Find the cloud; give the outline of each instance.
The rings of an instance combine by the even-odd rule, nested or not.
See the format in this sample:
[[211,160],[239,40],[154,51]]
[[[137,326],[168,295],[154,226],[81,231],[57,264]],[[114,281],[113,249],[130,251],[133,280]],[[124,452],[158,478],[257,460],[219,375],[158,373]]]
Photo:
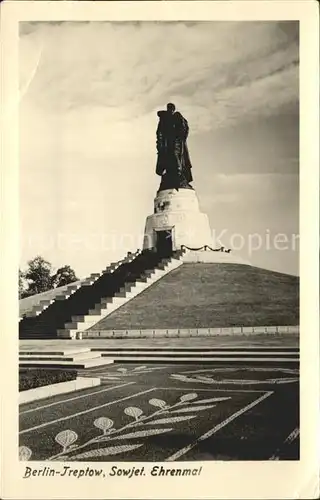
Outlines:
[[21,38],[21,80],[22,96],[21,117],[23,158],[26,163],[51,158],[59,153],[64,165],[70,156],[113,162],[120,158],[125,162],[131,159],[140,167],[144,161],[154,161],[154,147],[157,109],[169,100],[173,100],[190,121],[191,139],[196,135],[225,128],[263,116],[269,116],[298,99],[298,45],[297,24],[266,22],[132,23],[82,22],[75,23],[26,23]]
[[[283,103],[297,99],[298,57],[298,39],[295,25],[290,23],[245,22],[157,23],[99,23],[87,23],[37,24],[30,33],[21,37],[22,61],[30,61],[31,66],[41,50],[41,60],[26,97],[33,105],[58,113],[90,108],[98,109],[106,122],[127,123],[145,115],[149,116],[169,99],[174,99],[188,116],[195,131],[221,126],[255,113],[269,113]],[[25,63],[21,69],[21,81],[28,81],[31,69]],[[284,24],[290,24],[291,29],[284,29]]]

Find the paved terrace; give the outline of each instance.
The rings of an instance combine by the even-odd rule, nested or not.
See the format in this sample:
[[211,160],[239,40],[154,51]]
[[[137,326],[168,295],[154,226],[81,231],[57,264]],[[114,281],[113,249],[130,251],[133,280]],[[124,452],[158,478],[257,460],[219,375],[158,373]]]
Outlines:
[[40,350],[65,349],[85,347],[91,348],[122,347],[193,347],[222,347],[227,346],[234,347],[238,346],[249,347],[266,347],[270,346],[289,347],[299,347],[299,335],[295,334],[272,335],[264,334],[233,336],[228,335],[224,336],[193,338],[169,338],[129,339],[94,339],[72,340],[57,339],[39,340],[19,340],[19,350]]
[[81,371],[81,376],[100,377],[103,385],[69,394],[63,394],[49,398],[20,405],[20,424],[19,441],[24,451],[31,455],[31,460],[124,461],[231,460],[299,460],[299,367],[271,360],[268,364],[249,366],[245,363],[225,363],[219,366],[198,364],[181,365],[169,364],[118,364]]

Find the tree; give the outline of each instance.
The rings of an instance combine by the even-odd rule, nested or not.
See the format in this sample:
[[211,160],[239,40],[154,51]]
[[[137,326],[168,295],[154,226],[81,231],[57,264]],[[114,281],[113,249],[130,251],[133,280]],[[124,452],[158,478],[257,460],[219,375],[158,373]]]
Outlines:
[[25,277],[23,272],[19,268],[19,300],[22,298],[24,298],[26,293]]
[[57,287],[63,286],[78,280],[74,270],[68,265],[61,266],[54,274],[53,272],[51,263],[47,261],[41,256],[38,256],[28,262],[28,269],[23,273],[19,268],[19,299],[36,294],[42,293]]
[[38,256],[28,262],[29,269],[24,273],[24,277],[28,280],[28,285],[27,294],[29,295],[38,294],[50,290],[52,287],[51,280],[51,276],[52,268],[51,264],[40,256]]
[[68,265],[65,265],[57,270],[55,274],[51,277],[51,284],[52,288],[63,286],[76,281],[78,280],[74,270]]

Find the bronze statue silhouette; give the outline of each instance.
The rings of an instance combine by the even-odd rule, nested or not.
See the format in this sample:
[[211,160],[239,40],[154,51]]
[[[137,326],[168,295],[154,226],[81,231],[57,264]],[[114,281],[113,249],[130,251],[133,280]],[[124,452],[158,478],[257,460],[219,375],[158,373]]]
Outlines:
[[162,177],[159,190],[186,188],[193,189],[190,183],[193,179],[191,171],[192,166],[186,141],[189,133],[189,128],[187,120],[183,117],[181,113],[175,110],[175,104],[169,103],[166,110],[158,111],[159,122],[157,129],[157,152],[158,156],[157,160],[156,171],[157,175]]

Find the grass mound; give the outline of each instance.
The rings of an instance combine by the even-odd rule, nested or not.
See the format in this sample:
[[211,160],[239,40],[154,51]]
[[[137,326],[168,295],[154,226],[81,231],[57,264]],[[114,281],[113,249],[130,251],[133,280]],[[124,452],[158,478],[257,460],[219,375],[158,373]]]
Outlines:
[[186,263],[167,275],[93,327],[93,330],[116,329],[190,328],[213,327],[250,326],[299,325],[299,277],[288,275],[246,265],[232,264],[223,264]]
[[19,369],[19,392],[28,390],[53,384],[65,382],[70,381],[76,379],[77,375],[76,371],[67,371],[40,369]]

